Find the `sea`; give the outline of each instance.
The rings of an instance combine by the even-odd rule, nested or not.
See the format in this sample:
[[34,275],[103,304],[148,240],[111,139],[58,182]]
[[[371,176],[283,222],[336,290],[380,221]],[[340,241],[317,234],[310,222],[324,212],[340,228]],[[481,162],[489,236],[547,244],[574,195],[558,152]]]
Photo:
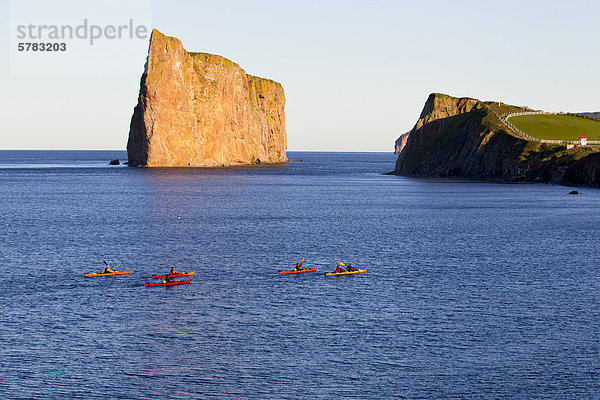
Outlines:
[[[390,153],[288,152],[291,162],[280,166],[220,168],[136,168],[107,165],[111,159],[127,160],[124,151],[0,151],[0,399],[524,399],[600,399],[600,189],[569,188],[544,184],[503,184],[451,179],[428,179],[385,175],[393,170],[396,156]],[[165,287],[145,287],[154,274],[166,273],[172,267],[179,271],[196,271],[191,284]],[[368,270],[360,275],[326,276],[338,262]],[[85,273],[102,271],[105,261],[118,271],[133,270],[130,275],[87,278]],[[315,273],[279,275],[304,259],[305,267],[320,267]]]

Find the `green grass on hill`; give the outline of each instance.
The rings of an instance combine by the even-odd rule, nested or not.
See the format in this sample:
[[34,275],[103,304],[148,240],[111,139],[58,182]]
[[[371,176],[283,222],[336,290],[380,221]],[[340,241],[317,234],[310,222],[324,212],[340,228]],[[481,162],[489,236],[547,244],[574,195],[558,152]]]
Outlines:
[[590,140],[600,140],[600,122],[566,115],[549,115],[539,114],[537,115],[518,116],[509,118],[509,121],[522,131],[538,139],[557,140],[578,140],[579,136],[585,136]]
[[497,115],[500,117],[510,113],[515,113],[525,111],[522,107],[519,107],[493,101],[482,102]]
[[490,111],[483,120],[483,124],[488,128],[492,130],[502,130],[511,135],[516,135],[501,122],[500,118],[504,115],[511,113],[521,112],[523,109],[519,107],[509,105],[502,103],[489,101],[487,102],[482,102],[489,111]]

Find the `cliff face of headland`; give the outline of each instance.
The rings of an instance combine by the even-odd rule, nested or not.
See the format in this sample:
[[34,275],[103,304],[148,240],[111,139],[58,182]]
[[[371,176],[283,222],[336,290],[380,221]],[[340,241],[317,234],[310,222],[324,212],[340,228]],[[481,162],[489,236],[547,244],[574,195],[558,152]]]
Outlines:
[[419,119],[409,134],[404,147],[398,157],[394,173],[401,175],[444,177],[457,177],[516,182],[521,181],[558,183],[568,185],[600,185],[600,154],[591,150],[575,149],[566,150],[565,146],[544,144],[527,140],[512,133],[501,121],[497,115],[521,110],[517,107],[466,98],[457,98],[441,94],[431,94],[426,102]]
[[189,53],[184,49],[180,40],[166,36],[153,29],[147,61],[141,80],[139,96],[131,121],[127,149],[130,166],[176,167],[227,166],[231,165],[283,163],[287,161],[286,154],[287,142],[284,111],[285,97],[282,85],[274,81],[249,75],[237,64],[221,56],[203,53]]

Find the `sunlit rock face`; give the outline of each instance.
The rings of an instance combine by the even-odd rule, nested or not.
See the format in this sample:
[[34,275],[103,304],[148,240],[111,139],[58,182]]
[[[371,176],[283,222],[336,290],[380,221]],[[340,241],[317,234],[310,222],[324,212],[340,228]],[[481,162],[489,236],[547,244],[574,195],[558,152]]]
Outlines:
[[141,80],[139,98],[132,117],[127,148],[130,166],[167,167],[208,167],[237,165],[282,163],[286,161],[287,140],[285,126],[285,95],[281,84],[270,80],[249,75],[237,64],[221,56],[203,53],[191,53],[186,51],[178,39],[166,36],[154,29],[151,36],[147,61]]

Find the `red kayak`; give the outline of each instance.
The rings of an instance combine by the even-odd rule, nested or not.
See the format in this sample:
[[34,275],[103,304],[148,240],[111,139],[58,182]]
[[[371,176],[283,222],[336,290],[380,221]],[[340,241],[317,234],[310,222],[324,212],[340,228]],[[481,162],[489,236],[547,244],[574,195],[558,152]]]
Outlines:
[[150,283],[146,283],[146,287],[157,286],[168,286],[173,285],[190,284],[192,280],[193,279],[188,279],[190,280],[181,281],[179,280],[170,282]]
[[318,270],[319,268],[320,267],[315,267],[317,268],[305,269],[286,271],[279,271],[279,274],[290,274],[301,273],[314,272]]

